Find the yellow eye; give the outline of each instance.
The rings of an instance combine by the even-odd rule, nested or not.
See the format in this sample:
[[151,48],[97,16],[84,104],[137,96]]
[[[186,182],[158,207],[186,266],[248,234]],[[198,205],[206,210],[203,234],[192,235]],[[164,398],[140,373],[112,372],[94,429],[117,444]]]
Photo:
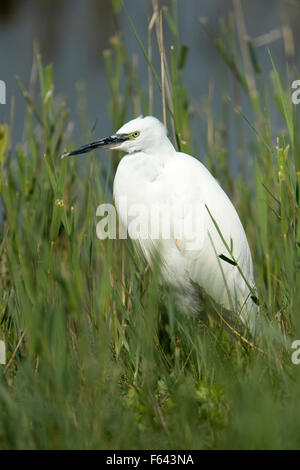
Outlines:
[[140,135],[140,132],[138,131],[134,131],[136,132],[131,133],[131,138],[135,139],[136,138]]

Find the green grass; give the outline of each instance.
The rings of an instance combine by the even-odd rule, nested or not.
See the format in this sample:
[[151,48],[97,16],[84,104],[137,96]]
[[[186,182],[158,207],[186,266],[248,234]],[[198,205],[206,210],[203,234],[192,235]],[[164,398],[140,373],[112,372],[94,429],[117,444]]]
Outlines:
[[[11,147],[9,126],[3,122],[0,129],[0,198],[3,217],[1,221],[0,314],[1,323],[0,338],[5,339],[8,351],[8,365],[0,367],[0,449],[96,449],[121,449],[300,448],[300,407],[299,403],[300,367],[291,363],[291,341],[300,338],[300,222],[300,143],[296,107],[291,104],[287,80],[279,75],[273,60],[273,80],[267,96],[259,87],[261,65],[257,66],[254,49],[246,48],[251,67],[246,70],[236,40],[234,19],[230,17],[220,23],[220,35],[215,44],[224,63],[224,75],[242,89],[252,107],[251,117],[236,105],[236,124],[241,133],[241,122],[245,120],[251,128],[250,159],[245,161],[241,142],[246,138],[237,132],[238,164],[241,171],[236,177],[229,171],[227,116],[231,103],[225,84],[223,92],[223,115],[212,120],[212,100],[203,101],[204,116],[198,124],[206,149],[206,163],[234,201],[246,230],[253,256],[262,320],[262,332],[253,347],[235,334],[229,334],[213,311],[208,310],[208,322],[204,324],[177,311],[170,295],[160,284],[158,272],[152,272],[137,255],[130,241],[98,240],[96,236],[96,208],[101,203],[110,201],[112,176],[97,156],[60,160],[60,155],[67,145],[66,128],[69,118],[64,104],[55,97],[51,65],[44,68],[40,56],[35,57],[39,73],[39,96],[31,97],[19,78],[27,105],[25,146]],[[121,32],[112,40],[112,49],[104,53],[111,94],[109,106],[113,131],[134,114],[154,109],[151,96],[162,92],[164,110],[154,111],[158,117],[165,116],[172,138],[183,151],[195,153],[189,97],[182,80],[188,47],[180,44],[175,1],[173,7],[157,16],[157,39],[153,27],[150,45],[158,41],[164,72],[154,71],[150,51],[133,29],[145,58],[145,67],[149,67],[149,97],[139,82],[134,64],[127,54]],[[280,135],[273,135],[273,123],[269,105],[273,101],[283,122]],[[172,31],[175,46],[169,51],[164,48],[159,21]],[[114,15],[118,14],[121,2],[114,2]],[[250,174],[246,185],[243,170]],[[114,169],[120,156],[115,154]]]

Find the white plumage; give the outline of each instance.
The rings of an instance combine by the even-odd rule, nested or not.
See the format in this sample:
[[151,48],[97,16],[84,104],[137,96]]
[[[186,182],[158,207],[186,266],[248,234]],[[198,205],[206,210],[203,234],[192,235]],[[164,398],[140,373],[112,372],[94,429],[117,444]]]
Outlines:
[[[198,219],[192,225],[199,230],[196,234],[186,234],[181,238],[176,238],[176,233],[170,229],[171,237],[167,240],[151,238],[151,222],[157,224],[157,219],[149,221],[149,233],[145,239],[140,238],[136,240],[150,264],[154,246],[159,249],[165,278],[176,290],[182,304],[192,310],[197,309],[198,298],[195,294],[195,285],[199,285],[219,304],[226,309],[236,311],[244,322],[253,330],[258,310],[248,286],[236,266],[221,259],[220,254],[230,257],[211,217],[213,217],[228,245],[233,245],[233,253],[247,281],[254,290],[253,269],[251,255],[245,232],[235,209],[228,197],[214,178],[201,162],[191,156],[176,151],[167,136],[165,127],[155,117],[133,119],[118,130],[117,134],[128,134],[139,131],[139,135],[135,140],[122,143],[119,148],[130,153],[123,157],[117,169],[114,182],[114,197],[119,216],[126,229],[135,214],[130,214],[131,208],[138,204],[148,207],[151,215],[151,206],[163,205],[162,218],[166,213],[166,209],[171,215],[171,227],[176,226],[176,217],[180,218],[189,217],[189,212]],[[121,198],[127,199],[127,205],[120,204]],[[164,223],[161,219],[158,229],[159,233]]]
[[[244,230],[238,215],[230,200],[215,179],[200,161],[186,154],[177,152],[168,138],[166,129],[160,121],[151,116],[132,120],[119,129],[115,135],[84,147],[70,154],[83,153],[97,146],[120,149],[128,153],[120,160],[114,180],[114,198],[119,217],[122,223],[136,241],[150,264],[154,250],[159,249],[164,279],[173,287],[177,299],[185,311],[201,310],[197,293],[198,285],[218,304],[227,310],[236,312],[245,324],[254,332],[259,310],[252,296],[255,291],[252,260],[249,247]],[[143,229],[143,233],[133,233],[132,226],[139,208],[149,214],[148,223]],[[232,247],[233,255],[243,273],[244,279],[236,266],[221,258],[220,254],[232,258],[227,251],[214,223],[212,217],[217,224],[228,246]],[[169,231],[167,238],[164,231],[167,227]]]

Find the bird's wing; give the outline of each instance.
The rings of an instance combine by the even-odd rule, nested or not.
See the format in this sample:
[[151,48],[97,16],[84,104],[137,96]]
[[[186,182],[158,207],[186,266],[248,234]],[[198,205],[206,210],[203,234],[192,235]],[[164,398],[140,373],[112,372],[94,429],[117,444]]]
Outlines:
[[237,266],[228,261],[233,259],[226,246],[232,249],[233,255],[249,284],[253,285],[253,271],[250,251],[243,227],[236,211],[230,200],[217,182],[205,167],[197,160],[187,155],[179,153],[176,159],[170,164],[168,180],[170,185],[169,192],[172,196],[172,205],[179,210],[174,209],[173,224],[179,221],[184,224],[184,232],[181,238],[174,233],[177,248],[185,259],[186,269],[192,281],[200,286],[218,303],[231,310],[235,310],[238,303],[241,307],[244,302],[248,302],[251,293]]

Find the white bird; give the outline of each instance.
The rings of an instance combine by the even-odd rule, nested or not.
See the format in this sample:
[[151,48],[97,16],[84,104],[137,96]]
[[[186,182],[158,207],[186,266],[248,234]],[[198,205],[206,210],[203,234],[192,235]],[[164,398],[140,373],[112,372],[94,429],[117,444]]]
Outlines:
[[[199,290],[204,291],[220,306],[228,311],[235,312],[253,334],[258,323],[259,310],[257,303],[251,255],[244,229],[235,208],[216,180],[202,163],[192,156],[176,151],[168,137],[166,128],[159,120],[151,116],[134,119],[125,124],[112,136],[97,141],[65,154],[63,156],[75,155],[88,152],[97,148],[117,149],[127,153],[119,162],[114,181],[114,198],[120,221],[141,249],[150,266],[155,250],[159,251],[163,276],[166,282],[173,287],[177,301],[185,311],[196,312],[201,310],[199,303]],[[146,224],[136,223],[139,208],[147,216]],[[145,221],[139,213],[139,222]],[[138,225],[143,225],[142,230],[138,230]]]

